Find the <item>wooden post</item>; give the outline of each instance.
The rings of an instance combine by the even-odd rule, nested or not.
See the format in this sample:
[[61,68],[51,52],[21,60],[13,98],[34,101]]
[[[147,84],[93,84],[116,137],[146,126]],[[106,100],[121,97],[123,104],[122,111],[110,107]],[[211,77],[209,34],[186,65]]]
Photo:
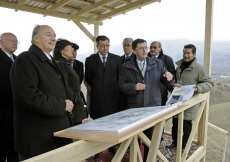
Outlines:
[[96,43],[96,39],[99,34],[99,26],[100,25],[96,24],[94,26],[94,53],[98,52],[97,51]]

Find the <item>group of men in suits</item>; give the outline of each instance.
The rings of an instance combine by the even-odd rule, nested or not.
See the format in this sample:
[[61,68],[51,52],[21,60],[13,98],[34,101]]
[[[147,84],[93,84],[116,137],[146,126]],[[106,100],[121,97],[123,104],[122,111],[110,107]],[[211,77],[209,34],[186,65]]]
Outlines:
[[[71,123],[67,112],[71,112],[74,106],[72,102],[67,99],[66,88],[63,80],[63,76],[58,65],[50,54],[54,48],[56,42],[55,33],[51,27],[46,25],[39,25],[34,28],[32,36],[32,44],[28,51],[22,53],[17,57],[12,53],[16,51],[19,42],[14,34],[10,33],[3,33],[0,37],[0,122],[1,129],[0,138],[0,161],[6,161],[11,162],[24,160],[70,143],[70,140],[53,137],[53,132],[70,127]],[[101,35],[96,38],[96,45],[98,52],[86,58],[85,65],[85,81],[90,89],[90,107],[87,111],[94,120],[129,108],[165,105],[169,88],[175,82],[175,68],[172,58],[164,54],[161,43],[156,41],[152,42],[148,53],[147,42],[143,39],[124,38],[122,45],[125,54],[121,56],[116,55],[109,52],[110,41],[107,36]],[[76,55],[79,48],[77,44],[73,43],[73,60],[71,65],[78,75],[81,83],[84,81],[84,67],[82,62],[76,60]],[[147,137],[151,138],[153,127],[144,131]],[[209,76],[205,73],[210,83],[207,83],[207,91],[213,86]],[[148,147],[145,145],[144,157],[144,161],[147,161]],[[196,60],[193,54],[189,61],[191,63]],[[108,150],[114,154],[116,150],[112,147]],[[195,92],[202,92],[197,85]],[[20,155],[18,160],[17,152]],[[176,147],[174,145],[167,148]],[[94,157],[98,160],[98,155]],[[82,97],[85,98],[82,92]],[[13,119],[16,124],[13,123]]]

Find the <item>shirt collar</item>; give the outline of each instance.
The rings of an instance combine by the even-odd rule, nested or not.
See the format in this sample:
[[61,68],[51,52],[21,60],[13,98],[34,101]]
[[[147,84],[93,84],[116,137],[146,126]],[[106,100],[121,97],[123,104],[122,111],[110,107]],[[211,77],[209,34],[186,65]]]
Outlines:
[[52,59],[51,55],[50,55],[43,51],[47,57],[48,59],[52,61]]
[[12,55],[14,54],[9,54],[2,49],[8,57],[11,57],[11,55],[14,56]]

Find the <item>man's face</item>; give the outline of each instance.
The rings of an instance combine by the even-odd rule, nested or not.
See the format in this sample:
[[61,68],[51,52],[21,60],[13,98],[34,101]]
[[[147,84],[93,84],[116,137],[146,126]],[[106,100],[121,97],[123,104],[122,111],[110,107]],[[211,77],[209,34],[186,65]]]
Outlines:
[[184,48],[183,53],[183,60],[186,62],[192,61],[196,56],[196,53],[194,53],[193,55],[192,50],[191,48]]
[[143,61],[147,56],[148,50],[147,43],[145,42],[143,43],[141,43],[137,44],[137,46],[135,50],[132,51],[136,54],[136,56],[139,61]]
[[11,54],[17,50],[18,42],[17,38],[14,34],[10,33],[6,33],[2,35],[2,39],[0,41],[1,49],[5,51],[6,53]]
[[126,41],[125,43],[124,41],[123,47],[124,53],[128,55],[128,54],[132,53],[132,43],[130,41]]
[[39,30],[39,34],[36,36],[35,37],[35,44],[42,50],[48,54],[50,54],[50,52],[54,49],[56,42],[56,35],[52,28],[46,25],[42,25],[44,26],[41,26]]
[[105,55],[109,52],[109,49],[110,45],[108,40],[104,40],[106,41],[99,41],[99,45],[98,43],[97,47],[100,54]]
[[74,49],[72,52],[73,56],[71,59],[72,60],[76,60],[77,52],[78,51]]
[[159,43],[157,42],[152,42],[150,46],[150,54],[153,56],[155,56],[161,52],[161,48],[159,47]]

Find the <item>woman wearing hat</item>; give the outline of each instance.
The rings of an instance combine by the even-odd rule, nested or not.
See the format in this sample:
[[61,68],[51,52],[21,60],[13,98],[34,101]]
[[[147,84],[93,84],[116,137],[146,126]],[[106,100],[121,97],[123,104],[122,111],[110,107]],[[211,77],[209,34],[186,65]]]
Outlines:
[[81,90],[79,78],[75,71],[74,70],[71,66],[71,59],[73,56],[73,50],[72,43],[65,39],[58,39],[55,47],[53,56],[59,65],[61,69],[63,74],[64,80],[66,86],[68,99],[69,99],[74,103],[74,107],[71,113],[69,114],[72,121],[72,124],[75,125],[79,124],[83,121],[82,120],[86,118],[86,114],[82,98],[80,94]]

